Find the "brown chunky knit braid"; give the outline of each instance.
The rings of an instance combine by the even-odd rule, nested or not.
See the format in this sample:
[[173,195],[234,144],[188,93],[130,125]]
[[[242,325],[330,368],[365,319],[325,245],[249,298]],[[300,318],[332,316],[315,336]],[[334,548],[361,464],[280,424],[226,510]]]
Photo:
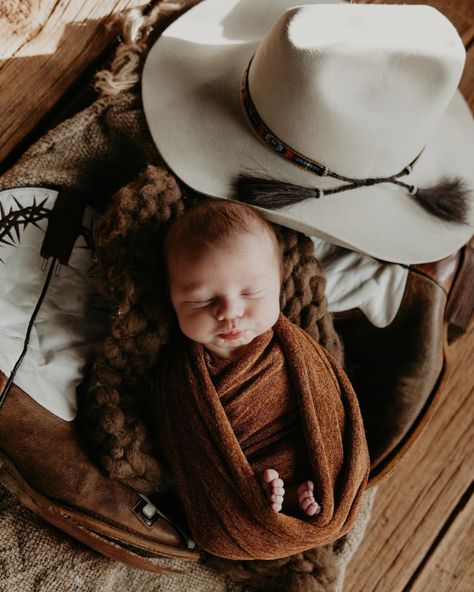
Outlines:
[[[173,312],[166,302],[160,248],[168,225],[185,210],[185,201],[173,176],[163,168],[150,165],[137,180],[118,192],[96,230],[96,256],[100,275],[99,290],[112,306],[113,316],[109,333],[94,361],[86,394],[81,406],[82,423],[95,449],[100,449],[100,461],[110,476],[146,493],[162,485],[164,477],[148,436],[144,411],[146,387],[150,369],[155,365],[161,347],[166,341]],[[277,228],[278,235],[283,255],[283,277],[280,307],[288,318],[306,330],[340,360],[342,356],[340,343],[327,310],[324,291],[325,285],[322,268],[312,254],[313,246],[309,238],[289,229]],[[189,208],[193,200],[188,199],[186,203]]]
[[322,266],[313,254],[314,245],[310,238],[302,234],[284,227],[275,227],[281,247],[283,258],[283,277],[280,304],[281,309],[290,320],[303,328],[318,342],[322,345],[342,364],[343,355],[341,342],[333,326],[332,318],[327,309],[327,302],[325,292],[326,282]]
[[79,411],[83,430],[95,451],[99,450],[100,462],[111,477],[119,480],[144,493],[149,493],[162,483],[163,475],[158,462],[152,451],[144,419],[146,415],[144,411],[147,372],[155,363],[160,349],[167,338],[170,315],[164,303],[154,299],[161,294],[157,289],[160,278],[158,249],[168,223],[180,215],[184,208],[181,193],[174,178],[161,168],[149,166],[138,178],[115,195],[111,207],[104,215],[95,231],[97,265],[99,270],[99,291],[110,303],[113,313],[109,332],[95,358],[87,385],[81,398]]

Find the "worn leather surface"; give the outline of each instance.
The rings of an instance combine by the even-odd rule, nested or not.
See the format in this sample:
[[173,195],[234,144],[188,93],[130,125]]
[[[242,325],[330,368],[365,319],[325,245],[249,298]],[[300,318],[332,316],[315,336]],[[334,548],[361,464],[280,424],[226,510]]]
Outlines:
[[448,338],[449,344],[453,342],[460,336],[465,333],[474,315],[474,237],[460,253],[460,262],[449,295],[445,318],[448,325]]
[[447,299],[458,265],[459,253],[435,263],[411,266],[405,291],[399,311],[391,324],[383,328],[377,328],[370,323],[360,310],[354,310],[334,315],[335,327],[344,342],[346,369],[358,395],[365,424],[371,460],[371,471],[372,477],[391,457],[413,430],[413,426],[420,420],[436,390],[444,369],[444,348],[446,341],[446,326],[443,321]]
[[[133,511],[141,499],[134,491],[102,474],[85,453],[75,435],[74,423],[62,420],[39,405],[14,384],[0,409],[0,478],[10,490],[14,482],[19,492],[31,497],[39,509],[51,508],[51,514],[45,517],[54,523],[58,520],[70,528],[76,526],[74,537],[86,529],[101,533],[114,540],[157,555],[196,558],[196,553],[182,548],[179,537],[171,526],[161,518],[150,528]],[[0,372],[0,391],[6,381],[5,376]]]

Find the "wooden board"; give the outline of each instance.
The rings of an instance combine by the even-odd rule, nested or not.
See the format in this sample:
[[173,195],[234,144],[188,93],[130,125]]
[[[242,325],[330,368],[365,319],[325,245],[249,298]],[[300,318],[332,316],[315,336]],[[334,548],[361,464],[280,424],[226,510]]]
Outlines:
[[474,499],[472,488],[461,502],[459,511],[456,515],[455,519],[446,531],[426,565],[412,583],[411,592],[425,592],[431,590],[458,592],[472,592],[474,580]]
[[67,91],[109,46],[116,37],[116,33],[105,26],[112,16],[126,9],[144,5],[145,0],[44,0],[32,0],[28,2],[14,0],[0,5],[0,163],[6,160],[9,155],[54,107]]

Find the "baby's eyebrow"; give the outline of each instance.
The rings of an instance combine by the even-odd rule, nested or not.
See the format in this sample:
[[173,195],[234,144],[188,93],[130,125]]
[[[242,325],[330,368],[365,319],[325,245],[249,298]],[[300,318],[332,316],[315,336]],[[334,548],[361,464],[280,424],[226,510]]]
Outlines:
[[[181,285],[178,287],[188,301],[197,300],[205,300],[209,294],[207,285],[201,281],[195,280]],[[242,283],[243,289],[248,289],[252,287],[252,285],[269,277],[269,273],[262,273],[246,279],[246,281]]]
[[185,277],[182,278],[175,278],[176,285],[178,286],[181,291],[186,292],[191,292],[196,291],[194,292],[205,290],[208,288],[207,283],[199,279],[191,280],[187,282]]
[[185,284],[180,288],[184,291],[188,292],[197,291],[205,288],[205,284],[203,284],[200,282],[194,282],[187,284]]
[[270,275],[271,274],[263,273],[261,274],[259,274],[259,275],[249,279],[246,283],[250,286],[255,283],[259,282],[259,281],[268,279]]
[[267,273],[263,273],[259,274],[250,278],[248,278],[248,282],[252,282],[257,281],[260,279],[264,279],[268,277],[269,274]]

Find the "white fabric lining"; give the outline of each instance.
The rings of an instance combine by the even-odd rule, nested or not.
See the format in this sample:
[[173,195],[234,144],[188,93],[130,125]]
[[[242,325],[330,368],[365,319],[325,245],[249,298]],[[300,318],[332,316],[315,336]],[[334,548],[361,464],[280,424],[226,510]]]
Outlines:
[[[100,338],[106,323],[106,314],[95,295],[92,271],[92,252],[83,237],[79,236],[68,265],[61,268],[59,277],[54,274],[32,330],[27,353],[13,381],[40,404],[53,413],[66,420],[73,420],[76,414],[76,387],[82,379],[82,366]],[[47,271],[41,269],[43,262],[40,251],[47,223],[46,217],[38,221],[36,226],[31,223],[24,224],[21,219],[27,219],[31,207],[44,201],[43,206],[47,211],[53,208],[58,192],[42,188],[22,188],[0,192],[0,199],[5,215],[1,217],[6,222],[18,215],[17,232],[13,229],[7,242],[0,242],[0,302],[0,333],[2,337],[0,352],[0,368],[5,375],[9,376],[22,350],[27,327],[46,278]],[[84,217],[84,226],[90,229],[94,212],[88,207]],[[0,220],[0,232],[7,225]]]
[[372,324],[380,328],[388,326],[394,319],[399,309],[404,293],[409,271],[407,267],[397,264],[381,262],[367,255],[334,245],[314,237],[314,253],[324,267],[327,281],[326,291],[329,311],[335,313],[359,308]]

